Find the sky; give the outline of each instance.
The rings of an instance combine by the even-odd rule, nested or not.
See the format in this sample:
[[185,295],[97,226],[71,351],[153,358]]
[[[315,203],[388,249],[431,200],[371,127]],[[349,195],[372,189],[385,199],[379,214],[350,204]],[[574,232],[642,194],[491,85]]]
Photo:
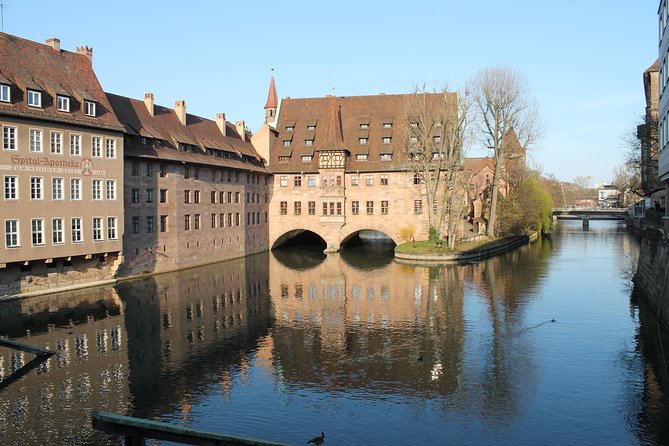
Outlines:
[[[279,97],[319,97],[333,93],[339,96],[410,93],[418,85],[459,90],[482,68],[500,66],[521,72],[537,101],[545,133],[528,155],[529,163],[567,182],[577,177],[590,177],[591,185],[611,181],[614,168],[623,162],[624,135],[633,131],[645,108],[642,74],[656,59],[658,50],[657,11],[660,0],[564,0],[551,2],[532,0],[423,1],[286,1],[280,2],[248,1],[90,1],[2,0],[3,32],[40,42],[52,37],[60,38],[62,49],[74,51],[77,46],[93,47],[93,66],[104,91],[142,100],[146,92],[153,92],[157,104],[173,108],[176,100],[186,100],[187,112],[212,119],[223,111],[229,121],[243,120],[253,132],[262,125],[270,76],[274,74]],[[485,154],[478,142],[471,143],[470,156]]]

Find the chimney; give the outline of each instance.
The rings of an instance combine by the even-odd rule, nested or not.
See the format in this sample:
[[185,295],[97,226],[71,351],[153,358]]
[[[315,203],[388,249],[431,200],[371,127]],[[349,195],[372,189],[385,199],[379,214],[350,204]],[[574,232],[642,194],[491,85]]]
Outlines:
[[184,100],[178,100],[180,101],[176,101],[174,110],[179,120],[182,124],[182,125],[186,125],[186,104]]
[[60,40],[57,38],[50,38],[45,41],[46,45],[50,46],[54,51],[59,52],[61,51],[60,44]]
[[84,46],[82,47],[77,47],[76,49],[76,53],[79,54],[85,55],[89,60],[92,64],[93,51],[92,47]]
[[151,116],[154,116],[154,97],[153,93],[147,92],[144,97],[144,102],[146,107],[148,111]]
[[246,141],[245,121],[244,123],[243,119],[242,121],[237,121],[236,124],[236,129],[242,140],[242,141]]
[[223,136],[227,136],[227,126],[226,117],[225,113],[217,113],[216,116],[216,123],[220,131]]

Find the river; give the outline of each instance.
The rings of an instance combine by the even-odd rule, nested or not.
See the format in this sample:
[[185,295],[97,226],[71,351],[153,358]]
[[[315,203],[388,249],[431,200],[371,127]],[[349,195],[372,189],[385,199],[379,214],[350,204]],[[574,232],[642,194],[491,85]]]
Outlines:
[[[610,445],[669,444],[669,381],[663,352],[669,352],[669,344],[648,310],[633,295],[630,278],[638,253],[638,243],[619,222],[593,221],[585,231],[579,222],[558,222],[552,236],[499,257],[466,266],[417,266],[396,262],[386,250],[356,247],[328,256],[306,248],[294,248],[107,287],[0,303],[0,335],[56,350],[57,354],[33,372],[0,390],[0,432],[3,444],[121,444],[123,439],[98,432],[91,427],[90,411],[99,410],[166,421],[200,429],[299,445],[323,431],[327,445],[388,444]],[[30,356],[0,349],[0,378],[30,360]]]

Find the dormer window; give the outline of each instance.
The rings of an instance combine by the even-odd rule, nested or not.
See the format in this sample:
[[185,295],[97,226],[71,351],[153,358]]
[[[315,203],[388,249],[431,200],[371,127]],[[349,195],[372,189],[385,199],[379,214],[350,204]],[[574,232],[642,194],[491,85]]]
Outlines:
[[359,161],[366,161],[368,159],[368,155],[366,154],[356,154],[356,160]]
[[69,112],[70,110],[70,98],[67,96],[61,95],[57,95],[56,100],[56,104],[58,112],[59,111],[65,112]]
[[283,140],[283,147],[290,147],[291,145],[291,140]]
[[382,139],[382,143],[385,144],[391,144],[391,137],[383,137]]
[[418,122],[410,122],[410,127],[413,128],[418,128],[419,124]]
[[313,132],[314,130],[315,132],[315,125],[308,125],[307,127],[307,131]]
[[10,90],[10,85],[0,84],[0,101],[3,102],[9,102],[11,101]]
[[360,125],[360,129],[367,129],[369,128],[369,124],[367,123],[361,123]]
[[392,154],[387,154],[388,153],[384,154],[380,154],[380,160],[383,161],[391,161],[392,159]]
[[27,101],[28,106],[35,107],[40,107],[41,109],[42,103],[42,93],[39,91],[27,89]]
[[313,141],[315,140],[311,139],[306,139],[305,142],[305,146],[311,146],[313,145]]
[[94,101],[85,100],[84,103],[84,114],[87,116],[95,117],[96,115],[96,102]]
[[368,138],[364,137],[360,137],[362,138],[359,138],[359,144],[362,145],[366,145],[368,141]]
[[292,125],[288,126],[286,126],[286,132],[293,132],[294,130],[294,126]]
[[392,122],[384,122],[383,124],[383,128],[392,128]]

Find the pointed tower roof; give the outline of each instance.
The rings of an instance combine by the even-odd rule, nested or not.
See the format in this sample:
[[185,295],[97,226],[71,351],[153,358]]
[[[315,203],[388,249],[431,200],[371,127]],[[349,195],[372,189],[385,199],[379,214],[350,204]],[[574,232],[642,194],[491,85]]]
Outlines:
[[272,108],[276,109],[278,106],[278,102],[275,84],[274,78],[272,75],[271,79],[268,94],[267,100],[264,108],[267,109]]
[[337,98],[335,96],[331,96],[327,126],[326,140],[319,147],[319,151],[332,150],[347,150],[346,146],[343,141],[340,114]]

